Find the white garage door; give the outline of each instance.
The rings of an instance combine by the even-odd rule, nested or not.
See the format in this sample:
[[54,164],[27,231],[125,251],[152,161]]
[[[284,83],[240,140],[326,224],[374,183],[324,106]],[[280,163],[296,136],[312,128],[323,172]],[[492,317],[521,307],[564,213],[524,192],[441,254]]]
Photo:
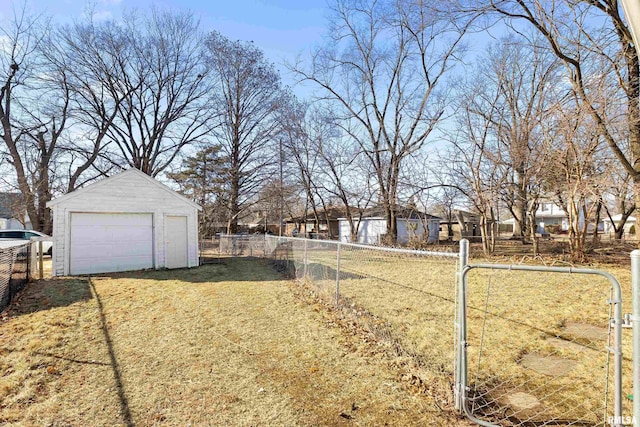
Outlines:
[[125,271],[153,268],[153,231],[151,214],[119,213],[71,213],[70,263],[70,274],[84,274]]

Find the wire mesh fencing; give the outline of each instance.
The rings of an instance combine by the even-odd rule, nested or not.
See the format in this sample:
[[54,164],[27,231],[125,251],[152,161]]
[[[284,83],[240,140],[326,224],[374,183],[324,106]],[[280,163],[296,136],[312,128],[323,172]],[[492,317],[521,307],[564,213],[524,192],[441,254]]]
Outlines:
[[241,237],[237,239],[226,238],[221,247],[228,253],[264,256],[280,271],[296,279],[317,297],[338,310],[340,321],[361,333],[381,351],[390,352],[400,364],[416,366],[419,374],[408,380],[418,386],[429,389],[447,404],[451,404],[454,363],[454,320],[456,309],[456,274],[459,268],[458,253],[418,251],[341,243],[336,241],[268,236],[252,237],[251,243]]
[[18,292],[22,290],[30,278],[30,255],[31,245],[28,243],[22,243],[18,244],[5,242],[0,248],[0,312],[5,310],[12,301]]
[[594,274],[582,274],[575,268],[570,275],[567,271],[545,271],[544,267],[482,265],[473,267],[467,276],[465,341],[466,357],[466,409],[472,420],[500,426],[600,426],[617,425],[622,411],[630,411],[630,402],[621,396],[621,390],[632,390],[630,364],[622,364],[621,352],[630,357],[631,344],[627,333],[623,340],[621,307],[622,293],[619,284],[593,270]]
[[420,375],[415,382],[445,404],[452,404],[476,423],[488,426],[618,426],[631,409],[631,402],[623,395],[632,390],[630,334],[622,334],[622,300],[631,301],[629,288],[622,290],[613,277],[603,272],[529,266],[467,265],[467,241],[462,241],[459,253],[417,251],[342,243],[333,241],[267,236],[241,236],[220,241],[219,250],[228,254],[264,256],[280,270],[295,278],[337,309],[342,320],[360,329],[378,345],[418,367]]
[[265,257],[265,237],[262,235],[230,235],[220,234],[215,236],[199,240],[199,252],[200,264],[220,263],[225,256],[248,256]]

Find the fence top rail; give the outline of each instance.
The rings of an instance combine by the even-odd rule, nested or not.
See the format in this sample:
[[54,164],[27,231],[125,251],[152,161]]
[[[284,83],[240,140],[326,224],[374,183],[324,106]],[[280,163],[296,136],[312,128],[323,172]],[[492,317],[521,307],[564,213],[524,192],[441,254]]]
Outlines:
[[595,269],[587,268],[561,267],[543,266],[504,264],[470,264],[472,265],[467,265],[463,271],[463,276],[467,276],[468,272],[474,269],[487,269],[502,270],[525,271],[546,272],[555,273],[576,274],[597,275],[606,278],[612,284],[616,300],[620,300],[621,296],[621,287],[617,279],[611,274],[605,271]]
[[425,256],[456,258],[459,258],[459,253],[416,250],[390,247],[369,245],[349,243],[332,240],[324,240],[282,236],[272,236],[268,235],[268,237],[276,239],[283,239],[293,241],[320,243],[339,245],[346,247],[380,251]]

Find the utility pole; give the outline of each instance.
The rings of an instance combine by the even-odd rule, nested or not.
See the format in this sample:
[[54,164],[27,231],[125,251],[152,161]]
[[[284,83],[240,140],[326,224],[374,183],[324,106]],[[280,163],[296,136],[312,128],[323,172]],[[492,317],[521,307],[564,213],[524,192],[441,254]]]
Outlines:
[[283,185],[283,148],[282,137],[279,140],[279,174],[280,174],[279,178],[280,192],[279,190],[280,195],[279,206],[279,236],[283,236],[283,213],[284,197],[283,190],[284,192]]

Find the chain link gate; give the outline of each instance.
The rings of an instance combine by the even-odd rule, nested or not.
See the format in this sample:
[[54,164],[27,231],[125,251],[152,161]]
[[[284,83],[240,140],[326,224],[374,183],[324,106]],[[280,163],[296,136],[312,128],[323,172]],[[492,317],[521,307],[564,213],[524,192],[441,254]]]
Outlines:
[[[456,408],[472,421],[484,426],[587,426],[623,425],[622,329],[625,324],[622,312],[622,291],[618,282],[610,273],[592,269],[519,265],[467,264],[466,248],[461,248],[462,264],[459,283],[458,340],[456,383]],[[472,285],[468,277],[473,274]]]

